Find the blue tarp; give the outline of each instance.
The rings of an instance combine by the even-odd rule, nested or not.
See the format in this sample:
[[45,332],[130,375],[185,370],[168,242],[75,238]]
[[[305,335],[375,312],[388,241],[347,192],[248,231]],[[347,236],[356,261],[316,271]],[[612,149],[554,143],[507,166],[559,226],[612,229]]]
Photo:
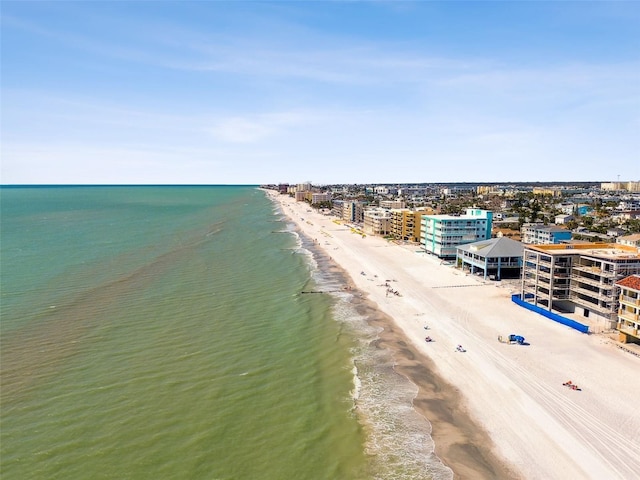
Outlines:
[[511,296],[513,302],[529,310],[544,316],[552,320],[584,333],[588,333],[588,326],[575,321],[537,306],[529,303],[522,300],[520,294],[515,294]]

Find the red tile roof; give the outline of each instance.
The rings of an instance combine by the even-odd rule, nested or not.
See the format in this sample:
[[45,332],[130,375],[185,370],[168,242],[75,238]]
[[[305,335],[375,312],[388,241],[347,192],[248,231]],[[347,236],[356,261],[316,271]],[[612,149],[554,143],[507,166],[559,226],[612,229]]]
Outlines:
[[616,282],[617,284],[618,285],[623,287],[632,289],[640,291],[640,275],[632,275]]

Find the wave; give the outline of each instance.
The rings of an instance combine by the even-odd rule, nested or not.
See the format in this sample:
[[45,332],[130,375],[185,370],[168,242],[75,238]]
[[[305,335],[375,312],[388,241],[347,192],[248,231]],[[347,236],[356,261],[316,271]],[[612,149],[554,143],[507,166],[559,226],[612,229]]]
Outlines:
[[[332,313],[333,318],[343,326],[343,331],[353,339],[355,345],[351,351],[352,360],[353,388],[350,393],[354,412],[367,434],[365,449],[369,459],[372,478],[379,480],[401,479],[422,480],[451,480],[454,474],[434,453],[434,443],[430,435],[432,426],[427,419],[415,410],[413,402],[418,392],[417,386],[404,376],[396,372],[393,352],[380,347],[378,341],[382,328],[372,325],[372,319],[380,314],[372,306],[352,292],[337,289],[332,295],[335,300]],[[313,277],[321,290],[331,291],[338,284],[344,285],[345,279],[340,272],[326,270],[319,268]]]

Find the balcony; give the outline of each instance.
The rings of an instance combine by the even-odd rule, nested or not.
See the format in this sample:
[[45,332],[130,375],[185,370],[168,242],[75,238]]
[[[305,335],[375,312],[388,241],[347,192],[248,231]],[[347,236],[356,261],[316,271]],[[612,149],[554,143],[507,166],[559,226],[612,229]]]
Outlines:
[[640,332],[638,329],[631,326],[625,325],[624,323],[620,322],[617,325],[617,329],[621,332],[631,336],[638,337],[640,336]]
[[603,270],[599,267],[594,265],[574,265],[573,270],[592,274],[600,277],[611,278],[616,278],[616,273],[612,270]]
[[640,306],[640,298],[636,298],[620,294],[619,301],[622,303],[634,306]]
[[573,274],[575,275],[571,275],[571,279],[577,282],[581,283],[595,287],[599,289],[610,290],[614,287],[612,286],[614,285],[605,283],[600,279],[595,279],[588,277],[577,275]]
[[516,268],[520,266],[521,265],[517,262],[499,262],[501,263],[495,262],[488,262],[487,265],[488,268],[496,268],[499,266],[502,268]]
[[589,298],[601,300],[612,301],[615,299],[612,295],[608,295],[599,291],[595,291],[579,287],[579,286],[572,285],[570,289],[571,291]]
[[619,309],[618,311],[618,315],[620,319],[622,319],[633,322],[638,322],[640,319],[640,315],[629,311],[625,311],[624,309]]

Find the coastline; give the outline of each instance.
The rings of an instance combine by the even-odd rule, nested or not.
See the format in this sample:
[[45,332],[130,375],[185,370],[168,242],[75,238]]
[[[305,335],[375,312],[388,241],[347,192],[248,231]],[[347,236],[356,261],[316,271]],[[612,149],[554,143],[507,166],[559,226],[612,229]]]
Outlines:
[[418,391],[413,401],[413,406],[416,412],[427,420],[431,427],[431,437],[434,443],[434,453],[445,465],[453,471],[453,478],[463,480],[513,480],[519,478],[515,471],[496,455],[494,446],[488,433],[472,419],[468,411],[464,408],[461,395],[457,388],[438,375],[433,361],[411,346],[411,342],[401,330],[395,327],[393,319],[379,309],[376,303],[369,299],[367,294],[356,287],[348,271],[335,261],[322,246],[301,229],[299,223],[282,209],[282,213],[296,225],[297,233],[305,238],[305,246],[312,254],[316,260],[320,269],[329,269],[333,276],[339,276],[344,283],[344,287],[355,295],[351,303],[361,315],[366,318],[369,325],[380,330],[376,342],[376,348],[388,351],[394,362],[394,371],[416,386]]
[[[436,455],[454,472],[454,478],[516,478],[565,479],[635,478],[635,471],[629,466],[640,460],[640,448],[634,445],[640,426],[640,416],[633,400],[640,397],[640,387],[627,379],[637,376],[638,359],[620,352],[603,337],[584,335],[548,321],[511,303],[509,284],[485,282],[441,264],[436,258],[418,254],[416,246],[398,245],[377,237],[354,235],[349,227],[311,210],[309,206],[272,191],[264,191],[297,228],[342,269],[358,291],[363,292],[363,302],[380,313],[375,320],[384,329],[380,335],[379,346],[392,349],[396,362],[396,370],[418,386],[419,392],[413,403],[415,409],[431,422]],[[531,346],[521,348],[499,344],[495,336],[513,331],[532,339]],[[584,386],[578,395],[561,386],[568,377]],[[374,278],[386,279],[400,295],[389,295]],[[426,344],[422,326],[428,320],[435,343]],[[455,353],[455,346],[461,342],[467,349],[467,353]]]

